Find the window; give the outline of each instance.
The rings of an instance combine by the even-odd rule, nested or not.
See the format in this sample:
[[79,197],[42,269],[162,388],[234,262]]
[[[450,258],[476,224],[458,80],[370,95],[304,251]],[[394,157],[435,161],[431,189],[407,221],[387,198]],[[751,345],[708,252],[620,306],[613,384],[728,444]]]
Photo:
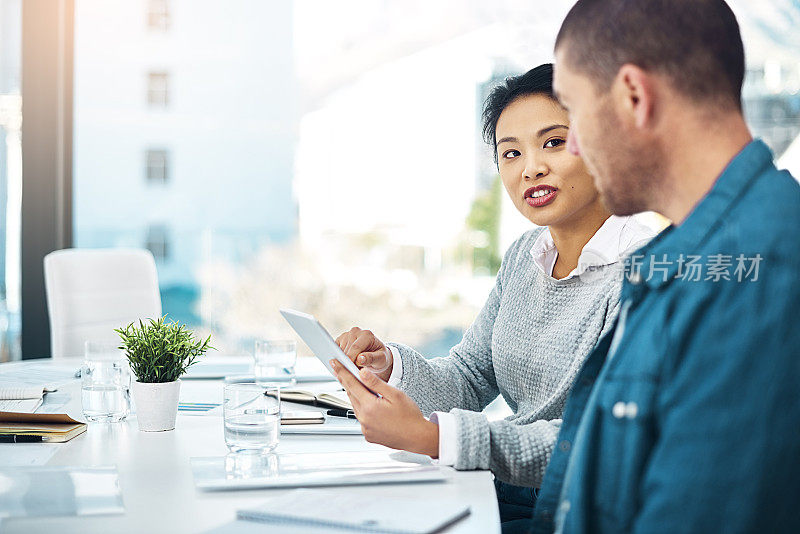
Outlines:
[[21,135],[22,113],[22,101],[20,91],[21,57],[21,0],[0,0],[0,362],[20,359],[21,264],[20,260],[22,169]]
[[152,107],[166,107],[169,103],[169,75],[165,72],[150,72],[148,75],[148,83],[147,94],[148,104]]
[[149,30],[162,32],[169,29],[170,23],[170,17],[169,4],[167,0],[149,0],[147,8],[147,25]]
[[147,230],[147,234],[145,246],[153,255],[157,262],[163,262],[168,261],[170,250],[168,231],[165,225],[150,225]]
[[[213,337],[216,348],[231,353],[250,351],[253,337],[291,335],[276,309],[286,306],[311,312],[335,334],[357,324],[413,346],[428,356],[444,355],[474,318],[494,283],[493,274],[504,251],[530,224],[514,208],[498,181],[492,154],[480,138],[480,108],[487,91],[498,81],[552,59],[552,43],[571,2],[478,2],[399,0],[364,2],[229,0],[224,2],[75,0],[74,244],[80,247],[148,247],[156,257],[164,312]],[[778,149],[797,134],[800,93],[797,56],[789,46],[766,46],[778,35],[788,44],[793,34],[777,27],[764,36],[760,19],[768,4],[735,0],[743,26],[751,27],[748,60],[758,77],[753,77],[752,110],[764,118],[765,132],[781,117],[781,130],[770,131]],[[778,51],[779,66],[768,65],[758,51]]]
[[151,149],[146,151],[146,179],[148,183],[165,183],[169,180],[168,167],[168,151],[161,149]]

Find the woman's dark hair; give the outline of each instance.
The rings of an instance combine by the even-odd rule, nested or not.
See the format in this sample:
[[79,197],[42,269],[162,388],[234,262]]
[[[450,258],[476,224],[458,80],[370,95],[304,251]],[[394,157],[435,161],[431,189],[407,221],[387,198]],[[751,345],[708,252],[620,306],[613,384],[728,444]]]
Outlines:
[[556,101],[553,91],[553,66],[550,62],[536,67],[521,75],[506,78],[503,82],[492,89],[485,101],[482,114],[483,126],[482,130],[484,140],[492,147],[495,160],[497,163],[496,142],[496,127],[500,116],[506,107],[519,97],[534,94],[543,94]]

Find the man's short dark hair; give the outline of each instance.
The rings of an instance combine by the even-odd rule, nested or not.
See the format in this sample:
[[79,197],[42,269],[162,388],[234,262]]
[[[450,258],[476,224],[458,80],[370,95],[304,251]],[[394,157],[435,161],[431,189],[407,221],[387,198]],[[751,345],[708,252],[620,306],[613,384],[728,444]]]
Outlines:
[[741,91],[745,68],[743,44],[735,15],[724,0],[579,0],[565,18],[556,41],[556,48],[564,44],[571,67],[589,76],[603,91],[608,89],[622,65],[629,63],[646,70],[665,75],[676,89],[693,100],[717,103],[727,109],[732,105],[741,110]]

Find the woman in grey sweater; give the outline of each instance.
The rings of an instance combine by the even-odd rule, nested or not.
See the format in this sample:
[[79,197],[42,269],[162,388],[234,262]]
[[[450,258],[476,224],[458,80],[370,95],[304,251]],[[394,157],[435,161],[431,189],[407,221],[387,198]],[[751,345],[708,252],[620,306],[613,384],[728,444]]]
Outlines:
[[[552,65],[545,64],[519,77],[509,78],[491,92],[484,107],[484,136],[494,148],[501,180],[519,212],[539,227],[523,234],[506,252],[494,287],[481,311],[462,339],[445,358],[427,359],[411,348],[398,343],[385,344],[370,331],[354,328],[338,337],[337,344],[362,369],[361,376],[382,397],[375,397],[339,365],[337,375],[347,390],[367,440],[400,449],[427,454],[457,469],[491,469],[496,476],[502,519],[512,519],[502,505],[519,502],[529,518],[536,493],[527,488],[520,498],[518,485],[533,489],[540,485],[556,439],[566,398],[580,367],[617,312],[622,273],[621,257],[649,240],[655,233],[632,218],[610,216],[582,160],[567,148],[568,114],[552,95]],[[500,394],[514,413],[501,421],[489,421],[481,411]]]

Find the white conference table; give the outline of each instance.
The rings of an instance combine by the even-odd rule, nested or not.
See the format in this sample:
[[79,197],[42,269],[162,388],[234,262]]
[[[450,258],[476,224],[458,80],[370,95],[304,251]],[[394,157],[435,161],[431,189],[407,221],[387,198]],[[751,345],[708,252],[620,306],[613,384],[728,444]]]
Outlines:
[[[266,532],[344,532],[339,530],[304,527],[291,527],[234,521],[237,509],[256,506],[279,492],[292,491],[283,489],[205,492],[195,489],[190,464],[190,457],[223,456],[228,452],[224,442],[222,417],[218,415],[187,415],[179,413],[175,431],[151,433],[138,431],[135,415],[124,422],[113,424],[94,423],[88,425],[87,432],[64,444],[0,444],[0,468],[15,464],[15,454],[19,457],[25,452],[21,447],[54,448],[55,452],[44,460],[44,465],[90,467],[113,466],[117,467],[125,513],[121,514],[96,516],[10,518],[0,521],[0,531],[7,534],[40,532],[79,533],[129,533]],[[492,475],[487,471],[457,471],[445,467],[448,477],[446,482],[339,487],[335,490],[349,494],[354,504],[371,499],[414,498],[422,502],[440,499],[454,500],[471,505],[471,515],[445,530],[454,533],[491,533],[501,531]],[[282,435],[276,453],[286,453],[388,450],[384,447],[366,442],[363,436],[301,435]],[[196,402],[200,396],[208,402],[222,402],[222,380],[182,380],[181,401]],[[72,394],[65,411],[71,414],[80,414],[80,381],[76,379],[60,388],[59,392]],[[42,360],[0,364],[0,374],[12,369],[18,370],[27,365],[41,365]]]

